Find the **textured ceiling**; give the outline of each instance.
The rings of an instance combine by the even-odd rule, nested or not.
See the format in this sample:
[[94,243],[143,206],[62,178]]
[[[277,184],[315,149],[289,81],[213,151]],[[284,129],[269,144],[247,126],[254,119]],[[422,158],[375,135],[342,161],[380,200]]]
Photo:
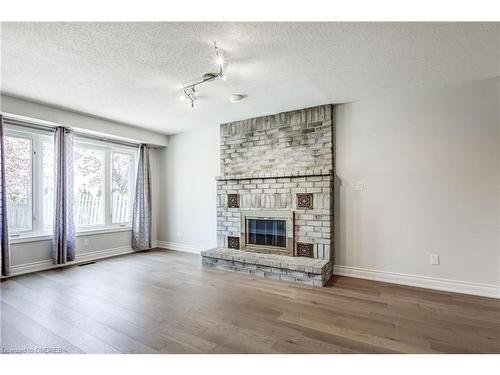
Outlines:
[[[426,88],[499,76],[499,23],[189,23],[3,23],[1,36],[2,92],[171,134],[240,119],[327,103],[339,103],[386,95],[403,89]],[[220,80],[200,87],[200,101],[193,110],[179,99],[181,84],[215,68],[212,43],[215,39],[226,56],[228,81]],[[228,96],[235,93],[248,95],[247,100],[236,104],[229,103]]]

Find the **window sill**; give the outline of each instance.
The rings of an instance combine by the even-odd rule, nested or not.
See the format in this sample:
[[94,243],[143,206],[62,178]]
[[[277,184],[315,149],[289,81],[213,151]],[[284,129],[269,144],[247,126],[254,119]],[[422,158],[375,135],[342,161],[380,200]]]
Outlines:
[[10,243],[13,244],[23,243],[41,241],[50,240],[52,239],[52,235],[48,234],[31,234],[27,235],[22,235],[14,237],[10,237]]
[[[80,230],[76,232],[76,237],[112,233],[131,231],[133,229],[128,226],[126,227],[116,227],[98,228],[92,229]],[[20,235],[22,236],[12,237],[10,239],[10,243],[13,244],[43,241],[52,240],[52,234],[41,233],[43,234]]]
[[79,230],[76,233],[76,237],[91,235],[103,234],[110,233],[120,232],[131,231],[133,227],[129,226],[126,226],[122,227],[108,227]]

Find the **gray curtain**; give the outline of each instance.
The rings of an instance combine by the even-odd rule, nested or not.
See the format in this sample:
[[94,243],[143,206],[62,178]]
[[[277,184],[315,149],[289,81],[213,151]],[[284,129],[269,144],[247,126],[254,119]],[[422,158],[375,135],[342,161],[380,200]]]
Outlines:
[[3,116],[0,114],[0,236],[1,268],[1,276],[8,276],[10,273],[10,248],[8,232],[7,213],[6,185],[5,174],[4,135]]
[[69,129],[62,127],[58,127],[55,132],[54,145],[55,163],[55,172],[54,199],[55,203],[53,233],[53,260],[54,264],[62,264],[75,259],[75,231],[73,207],[74,194],[73,189],[73,150],[74,138]]
[[132,228],[132,248],[135,250],[144,250],[152,248],[152,238],[151,190],[151,178],[149,154],[149,147],[146,145],[141,145],[138,167],[135,194],[133,207]]

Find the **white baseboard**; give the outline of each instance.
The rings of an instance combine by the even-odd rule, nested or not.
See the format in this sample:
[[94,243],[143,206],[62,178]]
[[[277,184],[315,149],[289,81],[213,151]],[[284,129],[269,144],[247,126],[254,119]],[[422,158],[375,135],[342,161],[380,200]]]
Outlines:
[[[491,284],[485,284],[415,275],[346,266],[338,265],[334,265],[334,274],[339,275],[398,284],[417,287],[482,296],[496,298],[500,298],[500,286]],[[11,266],[11,276],[13,276],[77,264],[84,262],[132,253],[133,249],[129,246],[114,248],[90,252],[76,255],[75,261],[62,265],[54,265],[51,260],[46,260]],[[154,241],[152,246],[158,248],[199,254],[204,250],[211,248],[211,246],[204,247],[200,246],[162,241]]]
[[76,257],[75,262],[83,262],[106,258],[126,254],[132,253],[135,251],[129,246],[120,247],[90,252],[78,255],[77,253]]
[[334,274],[339,275],[378,281],[438,290],[468,294],[496,298],[500,298],[500,286],[491,284],[483,284],[456,280],[406,274],[384,271],[353,267],[348,266],[334,265]]
[[200,246],[186,244],[169,242],[163,241],[156,241],[155,245],[159,248],[164,249],[173,250],[192,253],[199,254],[201,253],[201,251],[209,249],[213,247],[209,246],[204,247]]
[[41,271],[51,269],[72,265],[76,265],[80,263],[121,255],[132,253],[133,249],[129,246],[120,247],[95,251],[75,255],[75,261],[60,265],[54,265],[52,260],[46,260],[11,266],[11,276],[15,276],[23,274]]

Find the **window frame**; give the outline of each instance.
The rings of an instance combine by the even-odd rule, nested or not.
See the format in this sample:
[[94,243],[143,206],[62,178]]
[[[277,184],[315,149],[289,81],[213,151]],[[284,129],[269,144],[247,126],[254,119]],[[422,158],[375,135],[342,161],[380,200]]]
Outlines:
[[[135,182],[138,159],[138,148],[123,146],[107,142],[95,140],[79,136],[75,136],[75,147],[80,146],[86,147],[90,149],[94,149],[104,151],[104,174],[103,178],[104,224],[81,226],[76,225],[77,219],[75,211],[75,229],[77,233],[97,231],[108,229],[112,230],[123,229],[132,229],[132,211],[133,198],[135,194]],[[129,201],[130,213],[128,222],[118,223],[112,223],[112,182],[113,154],[114,152],[129,155],[131,158],[129,175],[130,185],[130,194]]]
[[[136,179],[139,151],[137,147],[121,145],[110,142],[100,141],[76,135],[74,145],[85,145],[86,147],[104,150],[104,224],[89,226],[76,226],[77,217],[75,211],[75,230],[77,236],[98,233],[111,233],[131,230],[132,226],[133,201],[135,195]],[[31,202],[32,226],[31,230],[13,231],[9,228],[9,234],[12,243],[20,243],[52,239],[52,229],[48,230],[44,228],[43,187],[43,142],[49,140],[53,143],[53,132],[34,129],[28,129],[24,127],[6,123],[4,136],[23,138],[31,140]],[[113,152],[130,155],[130,174],[129,221],[122,223],[112,223],[112,201],[112,173],[113,163],[112,156]],[[54,159],[54,169],[55,167],[55,154]]]
[[16,231],[12,231],[9,227],[9,237],[14,239],[18,238],[31,237],[41,235],[45,235],[49,233],[44,227],[43,219],[44,215],[43,198],[43,142],[51,139],[53,142],[53,137],[45,132],[32,129],[28,130],[18,126],[12,125],[5,125],[5,136],[31,140],[31,229]]
[[[135,180],[137,171],[138,153],[137,148],[132,151],[123,146],[121,147],[114,147],[110,150],[109,157],[109,191],[110,197],[109,201],[110,205],[109,216],[110,224],[113,226],[123,227],[127,226],[131,227],[132,221],[133,204],[135,193]],[[130,156],[129,171],[129,197],[128,201],[129,209],[129,221],[125,222],[113,223],[113,218],[112,201],[113,197],[112,193],[113,183],[113,157],[115,153]]]

